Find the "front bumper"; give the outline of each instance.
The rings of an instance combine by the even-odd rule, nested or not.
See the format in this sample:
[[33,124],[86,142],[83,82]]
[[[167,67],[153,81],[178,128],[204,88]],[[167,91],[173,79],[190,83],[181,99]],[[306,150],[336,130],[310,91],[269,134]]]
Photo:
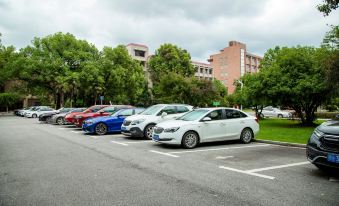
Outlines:
[[121,134],[128,136],[135,137],[143,137],[144,135],[143,131],[138,127],[127,127],[123,125],[122,124],[121,130]]
[[313,164],[317,165],[321,165],[325,166],[339,169],[339,163],[336,163],[328,161],[327,156],[328,158],[328,154],[334,154],[339,155],[339,153],[337,152],[330,152],[324,151],[313,146],[309,145],[307,145],[306,150],[306,155],[308,160]]
[[157,134],[158,133],[153,133],[152,138],[153,141],[155,142],[169,144],[177,145],[181,145],[181,138],[178,137],[182,137],[182,134],[177,132],[173,133],[161,132],[163,133]]
[[89,125],[84,123],[82,126],[82,130],[87,133],[94,133],[94,125],[92,124]]

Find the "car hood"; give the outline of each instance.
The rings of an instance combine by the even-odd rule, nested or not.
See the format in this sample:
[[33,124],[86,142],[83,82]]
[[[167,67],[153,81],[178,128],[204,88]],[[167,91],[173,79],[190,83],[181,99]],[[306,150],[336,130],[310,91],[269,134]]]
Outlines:
[[54,117],[64,117],[68,114],[66,113],[58,113],[60,114],[55,114]]
[[86,114],[82,112],[72,112],[72,113],[65,115],[68,117],[72,118],[76,115],[82,114]]
[[329,121],[322,123],[319,127],[318,125],[318,130],[320,130],[320,131],[325,133],[339,135],[339,121]]
[[154,117],[154,115],[143,115],[137,114],[139,115],[135,115],[127,117],[126,120],[130,120],[130,121],[142,119],[148,119],[152,117]]
[[169,120],[164,122],[163,122],[156,125],[157,127],[161,127],[165,129],[168,128],[176,127],[180,127],[188,125],[191,125],[195,123],[195,121],[191,121],[175,120]]

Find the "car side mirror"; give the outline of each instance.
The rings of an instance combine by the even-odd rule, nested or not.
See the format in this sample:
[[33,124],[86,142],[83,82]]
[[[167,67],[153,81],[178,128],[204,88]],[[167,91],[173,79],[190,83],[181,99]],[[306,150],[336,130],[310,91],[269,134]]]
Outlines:
[[212,119],[210,117],[206,117],[201,120],[204,122],[211,121]]
[[161,116],[162,118],[168,115],[167,114],[166,112],[162,112]]

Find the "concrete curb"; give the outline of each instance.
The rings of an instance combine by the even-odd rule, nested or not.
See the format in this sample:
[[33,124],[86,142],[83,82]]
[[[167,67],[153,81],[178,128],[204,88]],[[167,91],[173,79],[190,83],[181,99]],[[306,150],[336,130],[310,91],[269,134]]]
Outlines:
[[253,141],[261,143],[272,144],[285,146],[298,147],[302,148],[306,148],[306,144],[291,143],[287,142],[272,141],[270,140],[262,140],[254,139]]

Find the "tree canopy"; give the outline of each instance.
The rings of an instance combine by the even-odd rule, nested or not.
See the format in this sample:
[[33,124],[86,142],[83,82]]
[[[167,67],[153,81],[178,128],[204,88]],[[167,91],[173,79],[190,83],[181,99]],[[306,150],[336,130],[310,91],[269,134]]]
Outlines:
[[339,0],[323,0],[323,3],[318,5],[317,4],[317,9],[325,15],[323,16],[328,16],[332,11],[337,9],[339,4]]

